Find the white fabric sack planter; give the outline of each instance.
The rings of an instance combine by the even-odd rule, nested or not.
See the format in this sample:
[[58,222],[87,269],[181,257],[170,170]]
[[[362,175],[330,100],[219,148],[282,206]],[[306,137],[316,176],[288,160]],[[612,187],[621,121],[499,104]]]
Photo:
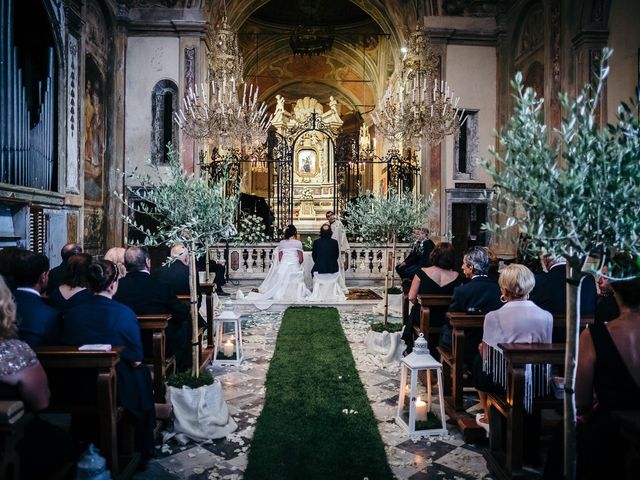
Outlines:
[[167,396],[172,406],[175,418],[174,423],[174,433],[182,434],[198,442],[222,438],[236,430],[237,425],[229,413],[228,407],[223,396],[221,382],[215,381],[212,385],[207,385],[194,389],[184,386],[180,388],[168,386]]
[[391,333],[386,331],[382,332],[374,332],[373,330],[369,330],[364,340],[367,351],[370,354],[382,357],[382,360],[385,364],[396,363],[400,361],[402,357],[402,350],[405,348],[401,338],[401,332],[395,332]]

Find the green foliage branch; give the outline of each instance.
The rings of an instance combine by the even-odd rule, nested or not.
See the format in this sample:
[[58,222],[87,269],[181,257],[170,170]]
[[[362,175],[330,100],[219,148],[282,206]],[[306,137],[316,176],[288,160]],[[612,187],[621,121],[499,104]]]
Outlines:
[[494,182],[494,214],[505,222],[484,225],[488,230],[503,235],[514,230],[526,234],[532,248],[545,248],[550,254],[566,257],[567,293],[567,339],[565,359],[565,404],[564,408],[565,436],[565,478],[576,479],[576,420],[575,385],[578,350],[580,291],[590,257],[599,259],[597,269],[617,257],[637,259],[635,265],[631,261],[628,270],[621,270],[619,265],[609,264],[609,270],[622,277],[637,275],[638,267],[640,224],[640,126],[636,106],[640,99],[640,89],[636,89],[636,99],[618,106],[616,121],[601,129],[597,121],[605,82],[609,72],[608,60],[613,52],[609,49],[603,49],[601,66],[595,87],[587,84],[573,101],[565,93],[559,96],[563,114],[561,127],[549,132],[543,120],[543,99],[538,99],[532,89],[523,87],[521,73],[517,74],[512,84],[516,101],[515,110],[506,129],[497,134],[501,148],[489,150],[496,162],[483,161]]
[[423,226],[427,217],[430,208],[433,202],[434,192],[430,192],[429,196],[416,198],[411,192],[399,192],[391,188],[388,195],[372,195],[371,192],[367,192],[348,205],[345,210],[345,216],[348,220],[346,227],[347,232],[358,240],[371,245],[390,242],[395,238],[401,241],[410,239],[414,229]]

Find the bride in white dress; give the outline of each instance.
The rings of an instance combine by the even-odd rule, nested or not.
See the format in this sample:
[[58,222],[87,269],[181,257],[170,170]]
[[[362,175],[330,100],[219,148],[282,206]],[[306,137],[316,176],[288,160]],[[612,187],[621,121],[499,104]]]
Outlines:
[[274,251],[271,266],[266,277],[256,292],[250,292],[245,299],[252,301],[259,308],[267,308],[276,301],[285,303],[289,302],[294,303],[303,301],[311,294],[304,283],[303,256],[303,250],[302,243],[295,239],[298,230],[293,225],[289,225],[284,232],[284,237]]

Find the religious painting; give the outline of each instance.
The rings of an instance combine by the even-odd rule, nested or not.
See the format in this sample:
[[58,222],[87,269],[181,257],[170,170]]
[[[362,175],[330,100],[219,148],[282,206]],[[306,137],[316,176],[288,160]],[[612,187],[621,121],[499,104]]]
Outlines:
[[84,156],[84,196],[87,203],[94,205],[102,205],[103,199],[103,173],[105,150],[105,113],[104,90],[104,79],[97,65],[92,56],[87,55],[85,62],[85,83],[83,107],[84,111],[84,143],[82,151]]
[[308,177],[315,176],[318,172],[317,152],[313,149],[305,148],[299,150],[297,154],[296,163],[296,171],[298,175],[304,177]]

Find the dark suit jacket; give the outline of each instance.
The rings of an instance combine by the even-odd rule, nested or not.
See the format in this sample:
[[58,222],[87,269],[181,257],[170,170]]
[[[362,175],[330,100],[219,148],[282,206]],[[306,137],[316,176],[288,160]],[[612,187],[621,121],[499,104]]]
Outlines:
[[51,295],[49,294],[58,287],[59,287],[67,271],[68,264],[66,262],[62,262],[61,264],[53,268],[49,271],[48,280],[46,291],[47,295]]
[[502,305],[500,298],[501,293],[498,284],[488,277],[477,276],[469,282],[454,289],[452,301],[449,308],[450,312],[467,312],[471,308],[478,310],[478,313],[487,313],[491,311],[499,309]]
[[[542,273],[535,275],[536,283],[534,288],[530,295],[530,299],[541,308],[554,314],[560,314],[564,315],[566,311],[566,269],[565,265],[558,265],[553,267],[546,273]],[[588,275],[582,282],[581,293],[581,314],[594,314],[597,301],[597,294],[595,281],[592,275]]]
[[428,239],[422,242],[422,248],[420,251],[420,243],[414,242],[412,249],[409,255],[405,258],[404,263],[408,266],[416,265],[421,268],[431,266],[430,258],[430,254],[435,247],[435,245],[432,240]]
[[125,277],[120,280],[117,292],[113,299],[129,307],[138,315],[150,314],[171,313],[173,316],[172,321],[177,322],[191,322],[188,307],[178,300],[170,285],[162,282],[154,276],[144,272],[129,272]]
[[[190,295],[189,277],[190,278],[188,266],[177,260],[154,271],[152,274],[162,282],[170,285],[172,290],[175,295]],[[196,274],[196,291],[199,292],[200,288],[199,275]],[[198,293],[198,307],[201,303],[201,297]]]
[[16,315],[17,319],[19,338],[24,341],[32,347],[47,345],[54,345],[59,343],[61,330],[61,315],[59,311],[51,307],[44,302],[40,296],[30,292],[19,290],[15,290],[14,295],[17,307]]
[[339,271],[338,259],[339,257],[339,244],[335,239],[329,238],[320,238],[313,241],[312,256],[314,263],[312,270],[312,272],[317,272],[321,274],[330,273],[335,273]]

